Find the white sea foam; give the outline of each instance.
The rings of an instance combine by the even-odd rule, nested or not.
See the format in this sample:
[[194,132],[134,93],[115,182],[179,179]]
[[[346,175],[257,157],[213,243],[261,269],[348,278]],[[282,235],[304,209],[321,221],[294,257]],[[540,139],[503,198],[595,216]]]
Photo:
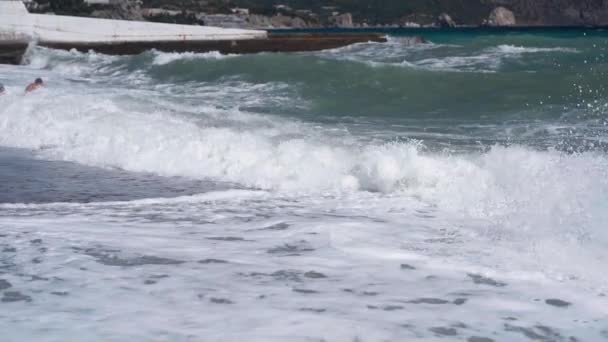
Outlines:
[[[608,305],[606,297],[597,296],[608,288],[608,278],[602,270],[608,259],[605,223],[608,219],[608,158],[602,153],[569,154],[517,146],[491,148],[485,152],[430,153],[417,141],[382,142],[350,135],[348,129],[250,113],[206,99],[193,102],[187,95],[160,98],[156,89],[136,89],[130,81],[99,90],[67,83],[61,76],[72,76],[73,70],[44,66],[54,85],[33,94],[0,97],[0,145],[35,149],[40,158],[71,160],[82,164],[239,183],[234,189],[177,198],[98,203],[0,204],[0,243],[7,258],[0,261],[13,291],[31,296],[32,302],[3,303],[19,321],[0,313],[0,325],[8,341],[69,339],[133,341],[206,339],[211,340],[291,341],[298,340],[439,340],[438,332],[456,333],[459,339],[485,335],[498,340],[517,340],[528,334],[549,340],[556,336],[575,336],[581,341],[601,338]],[[266,95],[267,87],[235,83],[213,95],[225,99],[234,90]],[[10,73],[10,89],[41,70],[25,68]],[[572,304],[565,309],[546,304],[548,298],[560,298]],[[201,93],[212,92],[211,88],[188,87]]]
[[217,51],[213,51],[205,53],[195,53],[191,52],[177,53],[162,52],[158,51],[154,51],[154,57],[153,64],[158,65],[164,65],[180,60],[196,60],[213,59],[217,60],[239,56],[232,54],[222,54]]
[[490,49],[499,53],[512,54],[535,53],[547,53],[551,52],[574,53],[579,53],[580,51],[576,49],[572,48],[558,47],[547,48],[535,47],[529,47],[510,45],[500,45],[493,49]]
[[[473,51],[470,55],[462,55],[462,46],[446,44],[409,44],[411,38],[403,40],[397,37],[391,37],[387,43],[374,45],[362,44],[321,53],[321,56],[329,56],[340,59],[365,63],[374,67],[396,66],[421,69],[433,71],[476,72],[496,72],[506,60],[518,59],[527,54],[554,53],[577,53],[581,51],[573,48],[555,47],[548,48],[540,47],[529,47],[510,45],[505,44],[487,48],[477,52]],[[419,58],[417,54],[434,49],[451,49],[454,54],[441,57]]]
[[[588,226],[595,231],[600,221],[579,216],[581,212],[592,212],[596,215],[603,215],[598,203],[606,202],[608,160],[604,157],[592,153],[580,155],[565,155],[559,152],[541,152],[522,147],[494,148],[489,153],[464,155],[441,155],[425,153],[416,142],[360,145],[350,136],[328,137],[312,127],[279,119],[259,125],[259,120],[239,120],[243,113],[226,111],[219,117],[208,106],[200,117],[176,116],[162,110],[150,114],[140,105],[122,103],[112,98],[100,99],[81,94],[76,101],[73,96],[62,95],[50,90],[35,97],[28,96],[15,98],[0,113],[0,143],[5,146],[39,149],[42,156],[74,161],[94,166],[115,167],[131,171],[153,172],[161,175],[182,176],[240,183],[245,186],[270,190],[315,192],[364,190],[385,193],[400,192],[420,196],[440,204],[444,208],[478,218],[498,218],[519,229],[537,229],[558,224],[574,228]],[[521,215],[529,210],[531,215]],[[235,120],[228,119],[235,114]]]

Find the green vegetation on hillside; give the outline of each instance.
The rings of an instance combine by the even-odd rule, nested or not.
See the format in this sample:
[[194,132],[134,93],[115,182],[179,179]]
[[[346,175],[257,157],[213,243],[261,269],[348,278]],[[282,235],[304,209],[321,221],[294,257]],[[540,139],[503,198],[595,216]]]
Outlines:
[[236,6],[249,8],[256,13],[269,14],[274,12],[274,5],[283,4],[296,9],[308,9],[318,13],[323,13],[325,7],[335,7],[338,12],[351,12],[356,22],[366,22],[370,24],[385,24],[408,20],[423,22],[433,21],[441,12],[447,12],[459,23],[479,23],[487,17],[493,7],[483,0],[231,0],[226,3]]
[[488,16],[493,6],[487,4],[488,0],[143,0],[144,7],[160,7],[175,10],[185,10],[212,13],[229,13],[231,8],[237,7],[248,8],[253,13],[267,15],[273,15],[281,12],[274,7],[280,5],[285,5],[295,10],[309,10],[319,15],[324,16],[332,13],[334,7],[337,12],[348,12],[353,14],[355,22],[366,23],[371,25],[396,23],[406,21],[413,21],[421,23],[429,23],[434,21],[441,12],[448,12],[457,23],[479,23]]

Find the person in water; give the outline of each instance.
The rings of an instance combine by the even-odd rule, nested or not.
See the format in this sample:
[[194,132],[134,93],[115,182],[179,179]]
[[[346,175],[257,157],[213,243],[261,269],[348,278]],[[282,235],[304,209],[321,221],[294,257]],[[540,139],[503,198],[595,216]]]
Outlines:
[[43,86],[44,84],[43,80],[40,78],[36,78],[34,82],[30,84],[26,87],[25,92],[28,93],[33,91]]
[[4,95],[5,93],[5,88],[3,84],[1,82],[0,85],[0,95]]

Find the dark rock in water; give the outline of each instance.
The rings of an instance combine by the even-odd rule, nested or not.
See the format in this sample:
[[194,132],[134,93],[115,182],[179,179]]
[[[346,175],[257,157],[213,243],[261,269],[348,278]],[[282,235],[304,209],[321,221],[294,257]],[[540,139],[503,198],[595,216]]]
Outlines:
[[305,277],[314,279],[327,278],[327,276],[321,273],[313,271],[311,271],[304,273],[304,275]]
[[437,19],[436,24],[436,25],[443,28],[451,28],[456,27],[456,23],[455,22],[451,17],[451,16],[446,13],[442,13],[442,15],[441,13]]
[[112,250],[88,249],[83,253],[95,258],[97,262],[109,266],[116,266],[129,267],[149,265],[178,265],[184,263],[184,261],[167,258],[152,256],[147,256],[147,255],[135,257],[121,257],[113,253],[119,252],[120,251]]
[[207,240],[226,241],[232,242],[237,241],[245,241],[245,239],[240,237],[208,237]]
[[437,298],[421,298],[417,299],[408,301],[408,303],[417,304],[429,304],[438,305],[451,303],[449,301]]
[[498,287],[503,287],[507,285],[506,283],[500,282],[493,279],[476,274],[468,274],[468,275],[473,281],[476,284],[486,285]]
[[401,264],[400,267],[402,270],[413,270],[417,269],[415,267],[408,264]]
[[219,304],[235,304],[231,300],[223,298],[210,298],[210,300],[212,303]]
[[403,310],[404,308],[403,306],[397,305],[388,305],[381,308],[385,311],[392,311]]
[[310,308],[300,308],[299,311],[305,312],[322,313],[326,311],[326,309]]
[[547,341],[563,341],[564,337],[557,331],[550,327],[545,326],[541,325],[537,325],[532,327],[524,327],[516,326],[505,324],[505,331],[514,332],[518,332],[522,334],[528,338],[532,340]]
[[198,262],[198,263],[205,264],[225,264],[229,262],[224,260],[218,259],[204,259],[199,261]]
[[467,342],[494,342],[494,340],[490,338],[486,337],[474,336],[472,336],[467,339]]
[[301,281],[301,272],[297,271],[285,270],[281,270],[273,272],[269,275],[277,280],[297,281]]
[[447,327],[433,327],[428,330],[438,335],[447,336],[455,336],[458,334],[456,329]]
[[3,279],[0,279],[0,291],[3,290],[7,289],[12,287],[12,284],[9,282]]
[[47,281],[51,280],[49,278],[36,275],[24,275],[27,276],[30,278],[30,281]]
[[24,301],[29,302],[31,301],[31,297],[23,294],[17,291],[7,291],[6,293],[5,291],[3,298],[0,300],[3,302],[11,302]]
[[320,292],[314,290],[304,289],[294,288],[293,291],[298,293],[309,294],[315,294]]
[[418,35],[414,35],[416,36],[401,36],[393,37],[391,38],[391,42],[401,44],[399,45],[408,46],[413,46],[421,44],[429,44],[430,42],[424,38],[425,37]]
[[291,226],[288,224],[283,222],[281,223],[280,223],[269,226],[262,228],[259,229],[261,230],[285,230],[289,228]]
[[303,252],[311,252],[315,250],[305,241],[301,241],[295,244],[286,244],[279,246],[274,247],[267,250],[267,253],[274,254],[284,254],[288,256],[296,256]]
[[178,260],[171,259],[152,256],[146,256],[131,258],[121,258],[111,256],[113,257],[107,257],[97,258],[98,262],[108,266],[127,266],[125,267],[133,266],[156,265],[176,265],[184,263]]
[[160,279],[169,278],[169,275],[165,274],[162,274],[158,275],[151,275],[150,278],[153,279]]
[[571,305],[571,303],[564,301],[560,299],[549,299],[545,300],[545,303],[552,306],[561,307],[567,307]]
[[465,298],[458,298],[456,299],[452,302],[452,303],[456,305],[462,305],[466,303],[467,301],[467,299]]

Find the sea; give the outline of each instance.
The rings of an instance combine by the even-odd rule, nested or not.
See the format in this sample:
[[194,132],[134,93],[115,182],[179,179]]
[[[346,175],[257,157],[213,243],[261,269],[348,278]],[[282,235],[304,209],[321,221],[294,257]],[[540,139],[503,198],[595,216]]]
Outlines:
[[[213,341],[474,341],[608,341],[608,31],[588,28],[544,30],[486,30],[424,31],[428,44],[414,44],[411,31],[391,30],[387,43],[365,43],[322,52],[241,54],[148,52],[135,56],[113,56],[31,46],[21,66],[0,65],[0,81],[8,90],[0,99],[0,342]],[[27,95],[23,88],[36,77],[44,78],[45,87]]]

